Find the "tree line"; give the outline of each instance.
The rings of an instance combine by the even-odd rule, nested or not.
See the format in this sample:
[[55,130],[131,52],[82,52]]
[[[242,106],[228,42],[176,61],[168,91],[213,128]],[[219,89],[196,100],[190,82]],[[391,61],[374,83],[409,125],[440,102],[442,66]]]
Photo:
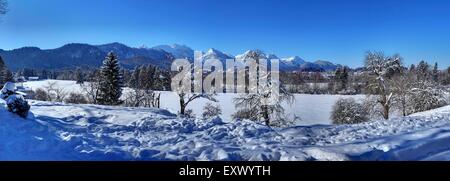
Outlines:
[[366,80],[365,86],[367,99],[360,103],[351,98],[343,99],[338,100],[333,109],[332,118],[335,123],[355,123],[367,121],[370,118],[379,117],[388,120],[394,111],[398,113],[402,116],[407,116],[414,113],[433,109],[449,104],[448,92],[449,92],[448,80],[450,80],[450,67],[445,71],[439,71],[438,64],[430,65],[423,60],[416,65],[411,65],[408,69],[403,65],[403,58],[399,55],[386,56],[383,52],[367,52],[364,64],[365,71],[362,73]]

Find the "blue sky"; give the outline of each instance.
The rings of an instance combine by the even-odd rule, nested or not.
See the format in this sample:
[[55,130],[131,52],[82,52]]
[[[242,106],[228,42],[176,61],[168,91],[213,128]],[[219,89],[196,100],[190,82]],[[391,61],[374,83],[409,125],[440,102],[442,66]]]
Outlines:
[[10,12],[0,20],[0,49],[12,49],[24,46],[35,46],[46,49],[58,47],[70,42],[97,44],[120,42],[134,47],[145,45],[150,47],[161,44],[185,44],[197,50],[205,50],[212,47],[231,54],[239,54],[248,49],[259,49],[285,57],[297,55],[309,61],[326,60],[356,67],[362,64],[365,52],[369,50],[383,51],[387,54],[400,53],[405,59],[406,64],[415,63],[423,59],[432,62],[438,62],[442,68],[450,65],[450,0],[444,0],[263,0],[114,0],[10,0]]

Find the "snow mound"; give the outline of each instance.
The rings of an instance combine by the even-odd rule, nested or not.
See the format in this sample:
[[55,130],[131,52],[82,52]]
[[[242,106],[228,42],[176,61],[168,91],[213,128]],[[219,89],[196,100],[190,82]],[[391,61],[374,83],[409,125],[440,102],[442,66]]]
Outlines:
[[29,118],[23,119],[0,107],[0,160],[433,160],[450,158],[450,145],[446,144],[450,139],[450,106],[401,118],[392,119],[387,121],[373,121],[357,125],[293,127],[282,129],[274,129],[249,121],[225,121],[217,117],[209,120],[180,118],[166,110],[147,108],[131,108],[88,105],[75,105],[35,101],[30,101],[32,108]]

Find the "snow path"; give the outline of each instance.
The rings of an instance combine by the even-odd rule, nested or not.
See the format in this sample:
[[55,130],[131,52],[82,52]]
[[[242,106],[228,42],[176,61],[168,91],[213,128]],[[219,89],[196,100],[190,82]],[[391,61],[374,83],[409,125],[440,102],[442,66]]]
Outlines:
[[437,160],[450,158],[450,106],[401,118],[396,118],[386,121],[375,121],[354,125],[328,126],[300,126],[283,129],[273,129],[248,121],[223,122],[219,117],[212,120],[188,119],[180,119],[170,112],[162,109],[113,107],[92,105],[75,105],[35,101],[29,101],[32,105],[31,114],[27,121],[0,108],[0,160]]

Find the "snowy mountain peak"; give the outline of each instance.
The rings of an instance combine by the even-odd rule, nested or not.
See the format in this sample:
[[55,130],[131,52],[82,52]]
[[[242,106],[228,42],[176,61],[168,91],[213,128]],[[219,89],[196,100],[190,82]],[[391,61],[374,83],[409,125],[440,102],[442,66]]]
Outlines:
[[173,45],[161,45],[153,47],[154,49],[158,49],[163,50],[167,52],[172,54],[175,58],[187,58],[192,60],[194,55],[194,50],[189,47],[185,45],[175,44],[171,44]]
[[209,59],[218,59],[222,61],[225,61],[227,59],[232,59],[233,57],[225,53],[213,48],[209,48],[211,49],[208,49],[206,53],[203,56],[203,58],[204,60]]
[[294,56],[292,57],[286,58],[282,60],[283,63],[295,65],[300,65],[305,63],[306,61],[301,58],[298,56]]

